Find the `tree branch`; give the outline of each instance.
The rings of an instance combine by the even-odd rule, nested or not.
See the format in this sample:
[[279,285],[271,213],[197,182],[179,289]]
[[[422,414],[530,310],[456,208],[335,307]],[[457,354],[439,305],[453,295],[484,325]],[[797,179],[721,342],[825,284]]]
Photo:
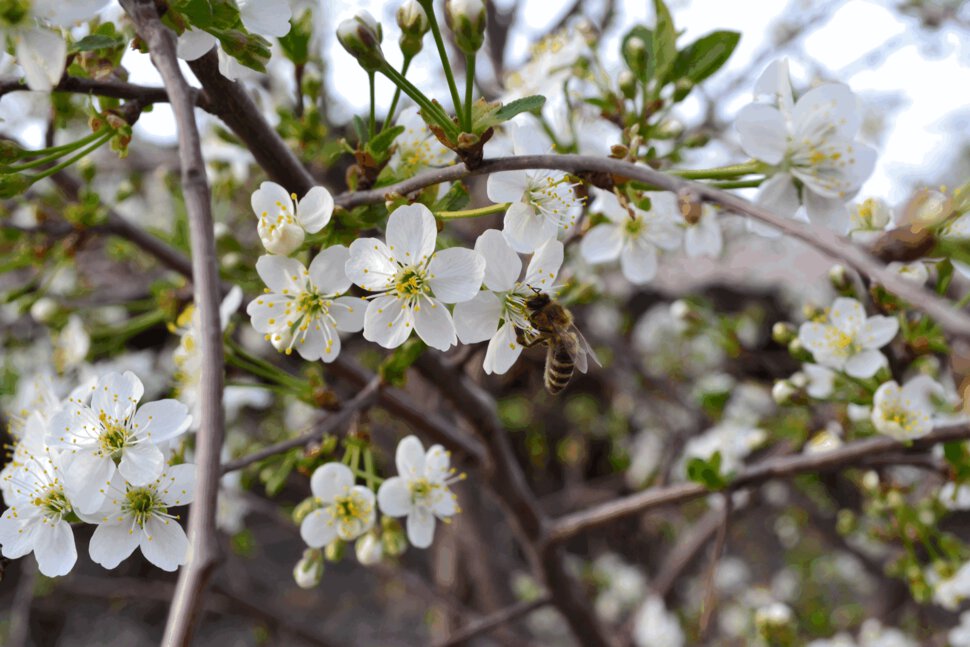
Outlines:
[[[65,92],[79,94],[94,95],[129,100],[136,100],[145,105],[156,103],[163,103],[169,101],[168,95],[164,87],[144,86],[111,79],[98,79],[64,76],[58,84],[53,88],[51,92]],[[30,91],[23,79],[10,79],[0,81],[0,97],[12,92],[25,91]],[[201,95],[191,88],[193,102],[197,102],[200,107],[206,108],[206,103]]]
[[956,309],[947,301],[886,268],[863,249],[828,230],[781,217],[736,195],[700,183],[686,180],[643,166],[620,160],[592,156],[552,154],[508,157],[487,160],[471,171],[461,164],[426,172],[404,181],[377,189],[341,194],[335,198],[335,203],[345,208],[382,201],[390,194],[404,195],[434,184],[502,171],[533,169],[555,169],[579,175],[590,173],[608,174],[614,181],[633,180],[643,182],[663,190],[687,193],[772,226],[784,233],[801,240],[846,264],[933,318],[949,333],[970,338],[970,315]]
[[211,202],[199,134],[194,115],[194,93],[181,74],[177,60],[174,34],[163,25],[152,0],[121,0],[121,4],[132,19],[139,34],[149,46],[151,59],[161,76],[173,110],[177,124],[183,195],[189,220],[194,298],[201,325],[199,343],[201,359],[200,396],[201,406],[199,431],[196,436],[196,478],[195,497],[188,525],[190,546],[187,565],[181,570],[162,642],[167,647],[189,645],[202,607],[202,595],[219,557],[218,535],[215,520],[220,472],[220,456],[224,435],[223,391],[224,367],[222,332],[219,315],[221,292],[215,248]]
[[533,611],[544,606],[551,601],[547,594],[533,600],[519,602],[489,615],[473,621],[451,634],[445,641],[436,643],[435,647],[453,647],[486,633],[506,623],[511,622],[529,614]]
[[[939,427],[929,434],[913,441],[909,447],[900,441],[885,437],[875,437],[852,443],[827,452],[815,454],[796,454],[769,459],[742,470],[730,483],[731,490],[757,485],[776,478],[789,478],[800,474],[830,471],[848,467],[865,465],[871,457],[900,451],[926,449],[945,442],[970,439],[970,424],[965,423]],[[587,510],[570,514],[556,520],[549,530],[549,542],[561,542],[580,533],[609,524],[618,519],[635,514],[640,514],[662,506],[678,503],[708,495],[711,491],[698,483],[679,483],[669,486],[648,489]]]

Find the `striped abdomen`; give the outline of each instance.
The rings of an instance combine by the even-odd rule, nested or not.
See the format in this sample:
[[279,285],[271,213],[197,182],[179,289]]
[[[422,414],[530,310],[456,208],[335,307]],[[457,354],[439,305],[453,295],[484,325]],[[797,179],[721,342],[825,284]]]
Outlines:
[[568,384],[575,370],[575,359],[578,348],[578,340],[570,333],[566,333],[555,339],[549,339],[548,344],[547,357],[544,375],[545,386],[550,393],[554,395],[562,391]]

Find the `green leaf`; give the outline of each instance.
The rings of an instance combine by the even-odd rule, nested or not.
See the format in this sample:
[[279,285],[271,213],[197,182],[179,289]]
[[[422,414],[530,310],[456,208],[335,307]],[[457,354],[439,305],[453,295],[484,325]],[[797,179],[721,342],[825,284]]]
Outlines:
[[534,112],[540,110],[546,101],[546,97],[539,95],[533,95],[519,99],[514,100],[502,106],[493,112],[475,122],[474,129],[483,131],[490,127],[507,121],[524,112]]
[[427,347],[421,340],[416,337],[412,337],[394,351],[379,367],[378,372],[384,382],[393,386],[401,387],[405,385],[407,369],[417,360]]
[[937,274],[938,279],[936,286],[936,292],[942,296],[945,295],[953,276],[954,268],[953,263],[948,259],[945,258],[936,264]]
[[469,201],[469,196],[467,188],[459,181],[453,184],[442,198],[436,201],[431,207],[431,211],[435,213],[442,211],[454,211],[462,209]]
[[360,116],[354,115],[352,122],[354,131],[357,136],[359,141],[363,142],[367,141],[368,126]]
[[661,84],[665,81],[668,73],[673,65],[677,55],[676,44],[677,35],[670,13],[663,0],[653,0],[656,14],[656,23],[652,47],[654,62],[654,76]]
[[170,9],[182,15],[193,26],[208,31],[215,29],[229,29],[239,26],[241,22],[239,11],[233,0],[177,0],[170,4]]
[[734,51],[740,39],[740,33],[731,31],[715,31],[697,40],[678,52],[672,68],[671,78],[675,80],[685,78],[697,84],[711,76],[725,64]]
[[697,457],[690,459],[686,466],[687,475],[689,479],[702,485],[711,490],[723,490],[729,483],[729,478],[721,473],[722,456],[718,450],[707,460]]
[[291,20],[291,29],[287,34],[279,38],[280,45],[287,58],[297,65],[305,65],[309,59],[309,44],[312,34],[312,13],[309,9],[304,12],[302,16]]
[[91,34],[86,36],[72,45],[69,51],[71,53],[100,50],[101,49],[111,49],[125,45],[126,40],[122,35],[112,36],[104,34]]
[[383,131],[376,136],[368,143],[366,148],[375,158],[382,159],[393,144],[396,138],[405,130],[405,126],[394,126]]

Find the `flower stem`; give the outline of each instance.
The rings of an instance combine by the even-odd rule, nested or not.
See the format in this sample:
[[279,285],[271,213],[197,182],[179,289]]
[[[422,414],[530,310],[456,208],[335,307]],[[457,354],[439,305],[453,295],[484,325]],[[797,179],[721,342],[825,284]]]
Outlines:
[[728,181],[715,181],[707,183],[710,186],[720,189],[729,189],[748,188],[759,187],[764,182],[766,178],[757,178],[753,179]]
[[[457,87],[441,33],[433,8],[433,3],[429,0],[422,0],[421,4],[427,15],[431,29],[442,64],[454,105],[455,113],[459,118],[462,113],[462,107]],[[470,125],[462,124],[466,130],[470,129]]]
[[364,449],[364,477],[367,483],[368,488],[376,492],[377,486],[380,479],[376,476],[374,463],[373,454],[369,446]]
[[670,170],[669,173],[676,176],[687,179],[731,179],[746,175],[765,171],[765,165],[761,162],[753,160],[742,164],[723,166],[709,169],[687,170]]
[[436,215],[442,219],[454,219],[471,218],[494,214],[503,212],[508,209],[511,203],[499,203],[475,209],[454,211],[439,211]]
[[96,131],[77,141],[68,144],[30,152],[37,154],[43,153],[44,156],[30,162],[19,165],[2,167],[2,172],[18,172],[38,167],[53,162],[61,157],[65,154],[73,151],[93,141],[104,134],[102,131]]
[[[399,101],[401,93],[401,87],[397,85],[390,107],[386,116],[381,130],[383,131],[392,124],[397,105]],[[402,77],[405,77],[413,57],[411,56],[405,56],[400,73]]]
[[306,392],[306,384],[291,374],[262,359],[251,354],[237,343],[231,337],[227,337],[226,342],[229,352],[226,359],[235,359],[234,365],[242,369],[281,385],[294,389],[299,393]]
[[389,64],[385,64],[378,70],[383,74],[421,107],[425,114],[425,118],[434,120],[450,138],[456,139],[459,132],[458,128],[442,109],[431,101],[417,88]]
[[31,182],[33,183],[50,176],[68,167],[86,156],[98,148],[111,139],[114,135],[114,131],[110,130],[98,138],[90,145],[62,162],[35,175],[30,178]]
[[465,116],[464,121],[464,128],[466,132],[472,132],[472,98],[474,85],[475,75],[476,53],[466,54],[466,78],[465,95],[464,112]]
[[369,138],[372,139],[376,136],[376,115],[375,82],[375,75],[374,71],[368,71],[369,87],[370,106],[368,130]]

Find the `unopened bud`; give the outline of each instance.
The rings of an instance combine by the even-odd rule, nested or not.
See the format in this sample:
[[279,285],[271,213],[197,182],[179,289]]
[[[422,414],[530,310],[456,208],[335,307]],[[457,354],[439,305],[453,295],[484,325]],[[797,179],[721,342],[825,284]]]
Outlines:
[[694,191],[685,188],[678,191],[677,195],[679,211],[688,225],[695,225],[700,221],[703,211],[703,205],[699,197]]
[[656,135],[658,138],[665,139],[671,139],[676,138],[683,134],[684,128],[684,124],[680,121],[676,119],[665,119],[657,126]]
[[386,515],[381,518],[382,529],[381,538],[383,553],[395,557],[404,553],[408,546],[408,542],[401,524],[395,519]]
[[335,539],[324,548],[324,555],[328,561],[337,562],[342,561],[346,548],[345,542],[339,539]]
[[611,150],[610,157],[617,159],[625,159],[629,153],[629,148],[621,144],[616,144],[611,146]]
[[300,588],[307,589],[315,587],[320,583],[324,570],[324,562],[322,553],[319,549],[311,548],[307,548],[304,552],[302,557],[297,563],[293,571],[293,576],[296,583]]
[[624,47],[624,55],[630,68],[632,73],[637,77],[643,79],[646,77],[648,52],[647,51],[646,43],[639,36],[634,36],[626,40]]
[[418,54],[423,46],[423,38],[430,28],[430,23],[425,11],[416,0],[407,0],[396,12],[397,23],[401,31],[401,36],[399,42],[402,53],[407,57],[412,57]]
[[800,389],[804,389],[808,386],[809,382],[808,376],[802,371],[797,371],[790,376],[788,380],[795,388]]
[[788,322],[776,322],[772,328],[772,340],[779,344],[787,345],[796,337],[797,331],[794,326],[794,325]]
[[777,380],[773,386],[771,393],[772,397],[776,404],[783,406],[793,404],[793,398],[798,394],[798,390],[792,383],[787,380]]
[[838,264],[831,267],[828,273],[829,280],[834,289],[839,292],[844,292],[851,289],[851,282],[849,278],[847,270],[844,265]]
[[376,564],[380,562],[383,556],[383,546],[380,538],[372,531],[358,538],[355,544],[355,551],[358,561],[363,565],[368,566]]
[[683,145],[688,148],[699,148],[708,144],[711,138],[710,134],[702,131],[703,132],[695,132],[688,135],[683,141]]
[[618,85],[621,92],[625,98],[632,99],[636,96],[637,90],[637,83],[635,75],[630,70],[622,70],[618,77]]
[[4,139],[0,141],[0,164],[5,164],[13,162],[19,159],[23,155],[23,150],[15,141]]
[[31,180],[25,175],[18,173],[12,174],[0,174],[0,199],[12,198],[25,192],[32,184]]
[[455,41],[460,50],[467,54],[473,54],[479,50],[484,42],[487,18],[486,8],[483,0],[445,0],[445,11],[446,21],[455,36]]
[[862,484],[865,489],[869,491],[874,491],[878,488],[880,480],[877,472],[873,470],[869,470],[864,475],[862,479]]
[[305,499],[294,508],[292,514],[292,518],[295,524],[300,525],[306,517],[309,514],[320,507],[320,505],[314,497],[309,497]]
[[337,29],[337,37],[342,46],[353,56],[357,59],[359,64],[367,71],[377,70],[386,63],[381,49],[382,33],[381,27],[368,12],[361,13],[340,23]]
[[800,340],[796,337],[789,342],[788,347],[789,352],[794,359],[801,361],[812,361],[812,354],[806,349]]
[[686,78],[681,78],[675,83],[673,95],[673,99],[675,102],[679,102],[686,98],[688,94],[692,91],[694,84],[692,81]]
[[58,309],[57,304],[50,297],[41,297],[34,302],[29,310],[32,318],[39,323],[48,323],[56,313]]

